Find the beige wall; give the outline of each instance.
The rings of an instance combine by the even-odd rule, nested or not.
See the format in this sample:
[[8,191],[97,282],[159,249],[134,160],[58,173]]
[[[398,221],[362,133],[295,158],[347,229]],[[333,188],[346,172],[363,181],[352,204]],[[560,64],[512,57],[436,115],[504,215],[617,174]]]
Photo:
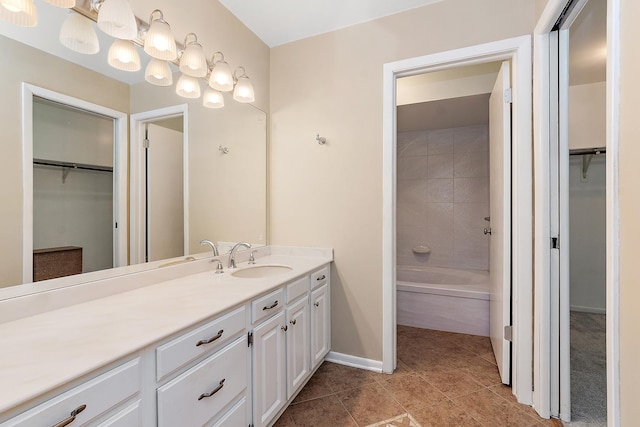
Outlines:
[[[271,52],[271,79],[270,222],[272,243],[331,247],[335,248],[335,265],[332,278],[333,351],[378,360],[382,359],[382,214],[382,64],[402,59],[532,33],[534,21],[534,3],[528,0],[450,0],[274,48]],[[323,147],[314,141],[317,132],[328,139]]]
[[0,287],[22,283],[22,142],[21,83],[25,82],[124,112],[129,112],[129,87],[125,84],[117,82],[91,71],[0,36],[0,48],[4,57],[4,65],[0,69],[0,91],[3,101],[0,105],[0,129],[2,129],[2,152],[3,166],[0,170],[0,217],[2,224],[0,231]]
[[640,269],[638,243],[640,239],[640,173],[637,162],[640,157],[640,133],[637,116],[640,109],[640,83],[637,78],[640,73],[640,57],[636,46],[640,38],[640,3],[636,0],[622,0],[620,32],[621,36],[620,111],[619,189],[620,225],[619,233],[620,243],[620,370],[621,426],[635,426],[640,418],[640,405],[638,405],[638,390],[640,390],[640,370],[638,366],[638,356],[640,352],[640,341],[638,325],[640,325]]
[[598,82],[589,84],[569,86],[569,145],[570,149],[604,147],[606,144],[606,82]]

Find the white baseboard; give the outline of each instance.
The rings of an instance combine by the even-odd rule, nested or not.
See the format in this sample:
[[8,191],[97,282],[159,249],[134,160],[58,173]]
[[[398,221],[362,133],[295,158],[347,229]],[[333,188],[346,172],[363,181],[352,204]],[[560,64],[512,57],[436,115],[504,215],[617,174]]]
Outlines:
[[377,372],[382,374],[382,361],[373,360],[332,351],[327,354],[324,360],[339,364],[353,367]]
[[571,305],[570,308],[571,311],[600,314],[606,314],[606,309],[604,308],[584,307],[582,306],[577,306]]

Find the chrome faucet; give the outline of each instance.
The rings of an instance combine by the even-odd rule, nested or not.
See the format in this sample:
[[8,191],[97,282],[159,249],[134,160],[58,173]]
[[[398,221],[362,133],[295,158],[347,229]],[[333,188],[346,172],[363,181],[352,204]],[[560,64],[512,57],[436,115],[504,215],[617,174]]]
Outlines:
[[213,256],[219,256],[219,252],[217,247],[214,243],[209,240],[208,240],[204,239],[206,240],[201,240],[200,243],[201,246],[209,245],[211,248],[213,252]]
[[243,246],[247,248],[251,248],[251,244],[244,242],[238,242],[238,243],[234,245],[229,254],[229,261],[228,268],[234,268],[236,267],[235,262],[235,256],[237,251],[240,246]]

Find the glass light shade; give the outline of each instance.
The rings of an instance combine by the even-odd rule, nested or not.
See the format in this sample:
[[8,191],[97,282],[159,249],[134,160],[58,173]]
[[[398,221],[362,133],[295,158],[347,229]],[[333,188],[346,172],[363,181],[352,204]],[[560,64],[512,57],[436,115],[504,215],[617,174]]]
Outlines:
[[137,23],[131,6],[128,0],[105,0],[102,4],[99,9],[97,24],[100,29],[107,34],[115,38],[129,40],[135,39],[137,35]]
[[231,70],[229,64],[222,60],[215,63],[213,68],[209,80],[209,84],[212,88],[223,92],[227,92],[233,90],[233,78]]
[[202,77],[206,76],[208,69],[206,58],[204,54],[202,46],[198,43],[193,42],[187,45],[180,59],[180,71],[190,76],[198,77]]
[[176,93],[180,96],[187,98],[199,98],[201,94],[198,78],[184,74],[182,74],[177,83],[176,88]]
[[222,93],[210,87],[207,87],[204,93],[203,98],[203,106],[209,108],[220,108],[224,107],[224,98]]
[[254,94],[254,90],[252,84],[247,76],[239,76],[234,90],[233,97],[236,101],[243,103],[249,103],[255,101]]
[[37,25],[37,12],[33,0],[0,0],[0,19],[19,26],[28,27],[32,27]]
[[155,58],[168,61],[174,61],[177,57],[177,50],[175,40],[171,32],[170,26],[165,22],[157,19],[152,21],[151,25],[145,36],[144,43],[144,51],[151,56]]
[[75,6],[76,0],[44,0],[45,2],[57,7],[64,8],[71,8]]
[[169,86],[173,84],[172,74],[169,65],[166,61],[159,60],[152,57],[145,70],[145,80],[150,83],[159,86]]
[[59,36],[60,42],[66,47],[74,51],[85,54],[96,54],[99,50],[99,43],[97,35],[92,25],[90,20],[77,13],[70,11],[62,25]]
[[116,39],[111,46],[108,53],[108,63],[113,67],[120,70],[134,72],[140,70],[141,66],[140,57],[135,47],[131,41]]

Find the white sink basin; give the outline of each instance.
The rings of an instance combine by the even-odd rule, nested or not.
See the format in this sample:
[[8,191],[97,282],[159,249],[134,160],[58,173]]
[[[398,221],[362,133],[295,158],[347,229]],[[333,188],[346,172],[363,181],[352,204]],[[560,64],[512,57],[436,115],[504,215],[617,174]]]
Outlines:
[[243,278],[260,278],[271,277],[281,275],[289,272],[293,269],[291,267],[279,265],[260,265],[258,266],[246,267],[235,271],[230,274],[234,277]]

